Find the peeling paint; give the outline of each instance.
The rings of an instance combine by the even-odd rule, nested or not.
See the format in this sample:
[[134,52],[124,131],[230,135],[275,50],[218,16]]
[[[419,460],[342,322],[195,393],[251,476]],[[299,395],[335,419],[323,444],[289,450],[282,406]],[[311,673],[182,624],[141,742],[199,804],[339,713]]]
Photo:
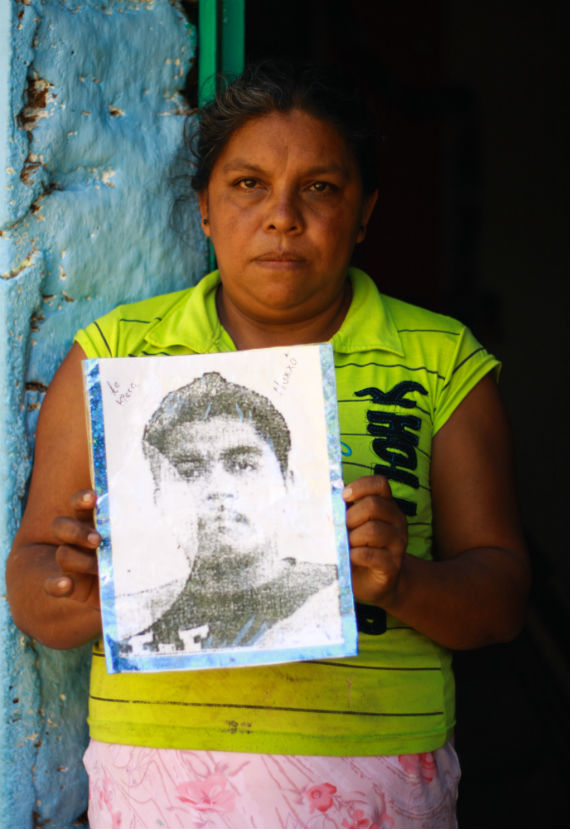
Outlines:
[[115,183],[111,181],[112,177],[115,175],[116,171],[114,170],[104,170],[102,173],[101,179],[104,184],[110,187],[115,187]]
[[35,381],[30,381],[25,384],[26,390],[40,392],[44,393],[47,391],[47,387],[45,384]]
[[40,161],[30,161],[26,160],[20,173],[20,180],[30,187],[32,183],[31,176],[36,170],[42,166]]
[[17,265],[8,273],[0,274],[0,278],[5,279],[12,279],[16,277],[32,265],[35,252],[36,251],[32,251],[28,256]]
[[40,325],[45,319],[45,315],[38,312],[34,312],[30,318],[30,329],[33,331],[37,331],[40,329]]
[[[28,741],[34,742],[38,739],[39,735],[40,734],[36,733],[27,736],[24,741],[15,746],[14,748],[17,749],[21,747]],[[33,712],[28,712],[32,714],[35,712],[31,711]]]
[[17,120],[21,128],[27,132],[33,130],[40,119],[49,117],[52,113],[48,109],[48,104],[54,101],[57,96],[53,91],[53,84],[43,78],[39,77],[35,71],[29,80],[26,92],[27,102],[23,109],[17,116]]
[[43,196],[38,201],[33,203],[30,207],[30,211],[35,217],[36,221],[45,221],[45,217],[42,213],[43,206],[40,202]]

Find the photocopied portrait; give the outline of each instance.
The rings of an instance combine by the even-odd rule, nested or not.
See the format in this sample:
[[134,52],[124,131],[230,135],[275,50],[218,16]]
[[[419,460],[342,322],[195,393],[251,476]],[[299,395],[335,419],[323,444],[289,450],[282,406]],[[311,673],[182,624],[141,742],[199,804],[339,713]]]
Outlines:
[[257,664],[355,653],[356,634],[351,598],[332,358],[328,346],[298,346],[224,354],[86,361],[85,374],[92,434],[94,483],[98,493],[97,527],[104,539],[99,552],[103,623],[108,671],[164,670]]

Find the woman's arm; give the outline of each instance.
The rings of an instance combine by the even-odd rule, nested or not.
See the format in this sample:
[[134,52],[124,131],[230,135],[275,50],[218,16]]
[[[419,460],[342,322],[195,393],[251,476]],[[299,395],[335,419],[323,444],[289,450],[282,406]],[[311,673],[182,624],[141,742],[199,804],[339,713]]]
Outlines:
[[407,534],[404,517],[393,500],[386,480],[378,477],[361,478],[348,487],[345,497],[350,504],[347,514],[355,596],[361,601],[379,605],[392,615],[443,645],[455,649],[465,649],[508,640],[514,637],[522,626],[530,579],[527,555],[519,523],[512,480],[510,436],[505,414],[493,377],[487,376],[477,384],[434,438],[432,446],[432,498],[437,561],[425,561],[405,553]]
[[74,345],[55,376],[45,397],[38,422],[34,465],[27,506],[7,564],[8,596],[13,617],[19,628],[44,644],[56,648],[70,648],[92,640],[101,630],[98,590],[96,551],[100,538],[93,528],[93,513],[95,494],[91,491],[85,408],[80,362],[85,356],[81,348]]

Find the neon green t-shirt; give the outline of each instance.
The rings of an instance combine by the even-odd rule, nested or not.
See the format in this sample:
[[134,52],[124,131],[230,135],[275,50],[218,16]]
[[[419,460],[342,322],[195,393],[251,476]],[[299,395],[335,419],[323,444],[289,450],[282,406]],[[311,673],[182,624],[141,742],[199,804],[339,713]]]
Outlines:
[[[100,643],[93,648],[89,720],[92,738],[108,742],[162,747],[268,753],[359,756],[416,753],[433,750],[448,740],[454,725],[454,689],[450,653],[413,629],[380,611],[370,627],[360,622],[358,657],[267,666],[151,674],[107,675]],[[432,559],[432,519],[430,485],[431,440],[476,383],[499,365],[460,322],[382,295],[365,273],[351,268],[353,298],[345,320],[331,340],[334,350],[345,483],[367,474],[384,474],[390,481],[392,492],[408,519],[409,554]],[[214,297],[220,276],[215,271],[191,289],[120,307],[78,333],[76,339],[88,357],[207,353],[235,350],[234,344],[218,319]]]

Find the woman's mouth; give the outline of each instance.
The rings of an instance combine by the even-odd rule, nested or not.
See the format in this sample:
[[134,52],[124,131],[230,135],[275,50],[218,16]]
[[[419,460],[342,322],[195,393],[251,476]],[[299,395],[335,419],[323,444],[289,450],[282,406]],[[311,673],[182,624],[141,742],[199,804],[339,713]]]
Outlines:
[[295,269],[304,265],[306,261],[302,256],[294,253],[279,251],[272,251],[257,257],[253,261],[261,267],[265,268],[281,270]]

